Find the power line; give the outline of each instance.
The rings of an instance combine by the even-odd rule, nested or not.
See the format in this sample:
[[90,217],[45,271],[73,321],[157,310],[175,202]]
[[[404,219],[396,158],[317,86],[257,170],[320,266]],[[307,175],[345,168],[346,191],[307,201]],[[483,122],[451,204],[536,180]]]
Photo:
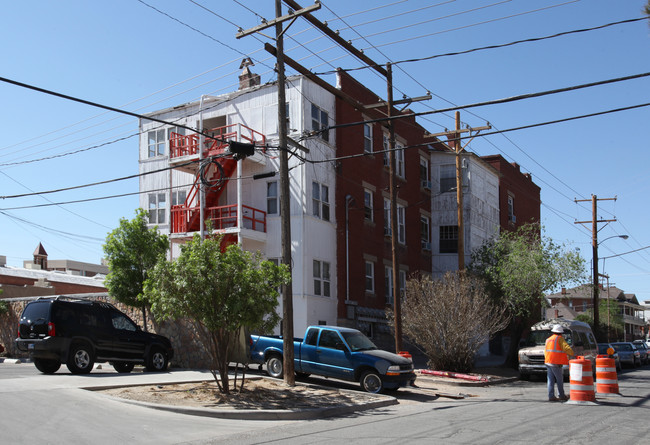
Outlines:
[[[422,112],[403,114],[395,116],[372,119],[359,122],[340,124],[328,127],[314,133],[319,133],[333,129],[362,125],[368,123],[384,122],[390,120],[394,120],[406,118],[410,118],[439,113],[443,113],[460,109],[474,108],[479,107],[513,102],[528,99],[577,90],[614,83],[631,80],[650,76],[650,72],[638,74],[583,84],[533,93],[529,93],[505,98],[440,109]],[[618,111],[646,106],[648,104],[643,104],[615,110]],[[583,115],[590,118],[593,115]],[[497,134],[500,132],[493,132],[492,134]],[[520,127],[519,129],[529,127]],[[601,113],[606,114],[607,112]]]
[[[632,23],[643,20],[648,20],[648,17],[639,17],[641,18],[629,19],[605,24],[594,27],[567,31],[541,37],[535,37],[513,41],[508,43],[492,45],[454,52],[439,54],[417,58],[408,59],[392,62],[395,65],[432,60],[438,58],[462,55],[485,50],[496,49],[512,46],[524,43],[531,43],[556,38],[568,35],[598,30],[617,25]],[[370,65],[365,65],[354,68],[339,68],[339,70],[349,72],[372,68],[374,67]],[[334,74],[336,71],[314,73],[318,75]]]

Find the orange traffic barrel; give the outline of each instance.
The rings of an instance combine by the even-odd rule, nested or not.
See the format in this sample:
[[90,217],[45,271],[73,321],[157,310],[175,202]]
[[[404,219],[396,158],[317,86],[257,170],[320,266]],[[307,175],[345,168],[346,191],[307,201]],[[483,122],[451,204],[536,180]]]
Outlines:
[[575,360],[570,360],[570,398],[571,402],[595,402],[595,395],[593,381],[593,373],[591,361],[583,357],[585,356],[578,356]]
[[616,370],[615,359],[610,358],[606,355],[598,355],[596,359],[596,389],[598,393],[619,394],[619,390]]

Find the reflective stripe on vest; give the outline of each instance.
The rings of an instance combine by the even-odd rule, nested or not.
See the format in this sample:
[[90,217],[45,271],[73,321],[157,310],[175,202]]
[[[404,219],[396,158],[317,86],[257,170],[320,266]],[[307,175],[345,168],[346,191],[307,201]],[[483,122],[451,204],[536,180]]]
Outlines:
[[560,335],[554,334],[546,340],[545,347],[545,363],[560,365],[565,365],[569,364],[568,357],[566,353],[560,348],[559,343]]

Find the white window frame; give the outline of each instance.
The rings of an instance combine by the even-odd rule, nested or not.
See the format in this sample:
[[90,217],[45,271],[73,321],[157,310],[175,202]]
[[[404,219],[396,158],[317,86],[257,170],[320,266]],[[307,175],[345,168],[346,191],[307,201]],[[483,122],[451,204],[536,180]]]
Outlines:
[[430,218],[424,215],[420,215],[420,223],[421,245],[422,249],[430,251],[431,249],[431,237],[430,235],[431,231],[431,227]]
[[326,185],[312,180],[312,198],[313,216],[314,216],[325,221],[330,221],[329,189],[330,188]]
[[371,190],[364,188],[364,217],[367,221],[374,222],[374,194]]
[[313,271],[314,295],[318,296],[327,297],[331,297],[331,270],[329,262],[313,259]]
[[[443,193],[451,191],[457,186],[456,179],[456,164],[440,164],[439,167],[440,176],[439,174],[440,182],[440,193]],[[449,172],[453,172],[450,177]]]
[[425,157],[420,157],[420,176],[421,184],[422,188],[426,189],[431,190],[431,186],[430,173],[429,163],[428,159],[424,158]]
[[166,224],[167,205],[167,197],[166,193],[148,193],[148,223],[151,225],[159,225]]
[[[329,117],[328,112],[320,108],[314,104],[311,104],[311,113],[312,131],[318,131],[328,127],[329,125]],[[329,142],[329,129],[328,131],[320,132],[318,136],[324,141]]]
[[364,136],[364,153],[372,153],[373,151],[373,128],[371,124],[367,123],[366,122],[363,126]]
[[177,189],[179,190],[173,190],[171,193],[171,203],[172,207],[177,205],[181,205],[185,204],[187,197],[187,190],[181,189]]
[[374,262],[370,261],[365,261],[365,292],[369,293],[374,294],[375,290],[375,281]]
[[386,304],[393,305],[393,283],[392,268],[388,266],[385,266],[385,292]]
[[384,227],[384,235],[390,237],[392,233],[391,230],[391,203],[388,198],[384,198],[383,205]]
[[395,172],[398,177],[405,179],[405,161],[404,154],[403,145],[399,143],[394,144],[396,148],[395,155],[395,166],[396,170]]
[[[279,186],[278,181],[268,181],[267,184],[267,190],[266,194],[267,206],[266,210],[268,215],[279,215],[280,211],[279,204]],[[272,194],[273,189],[276,191]]]
[[406,223],[405,210],[405,206],[397,204],[397,219],[398,241],[401,244],[406,244],[405,229]]
[[164,156],[166,151],[166,141],[165,136],[168,134],[166,128],[156,128],[158,129],[151,130],[147,132],[147,143],[148,151],[147,158],[152,158],[162,156]]

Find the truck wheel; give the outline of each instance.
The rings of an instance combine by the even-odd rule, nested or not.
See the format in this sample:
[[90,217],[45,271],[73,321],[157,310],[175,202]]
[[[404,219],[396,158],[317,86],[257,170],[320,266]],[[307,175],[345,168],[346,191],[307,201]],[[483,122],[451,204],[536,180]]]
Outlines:
[[90,373],[93,368],[94,360],[92,350],[90,346],[84,343],[78,343],[73,345],[70,349],[67,365],[68,368],[72,374],[85,374]]
[[383,385],[380,377],[377,372],[373,371],[367,371],[362,374],[360,380],[360,384],[362,389],[367,392],[376,394],[381,392],[383,389]]
[[36,368],[40,371],[45,374],[52,374],[56,372],[60,368],[61,364],[58,360],[38,359],[34,359],[34,364]]
[[266,363],[267,371],[270,376],[274,378],[283,378],[283,360],[281,356],[277,355],[272,355],[267,358]]

